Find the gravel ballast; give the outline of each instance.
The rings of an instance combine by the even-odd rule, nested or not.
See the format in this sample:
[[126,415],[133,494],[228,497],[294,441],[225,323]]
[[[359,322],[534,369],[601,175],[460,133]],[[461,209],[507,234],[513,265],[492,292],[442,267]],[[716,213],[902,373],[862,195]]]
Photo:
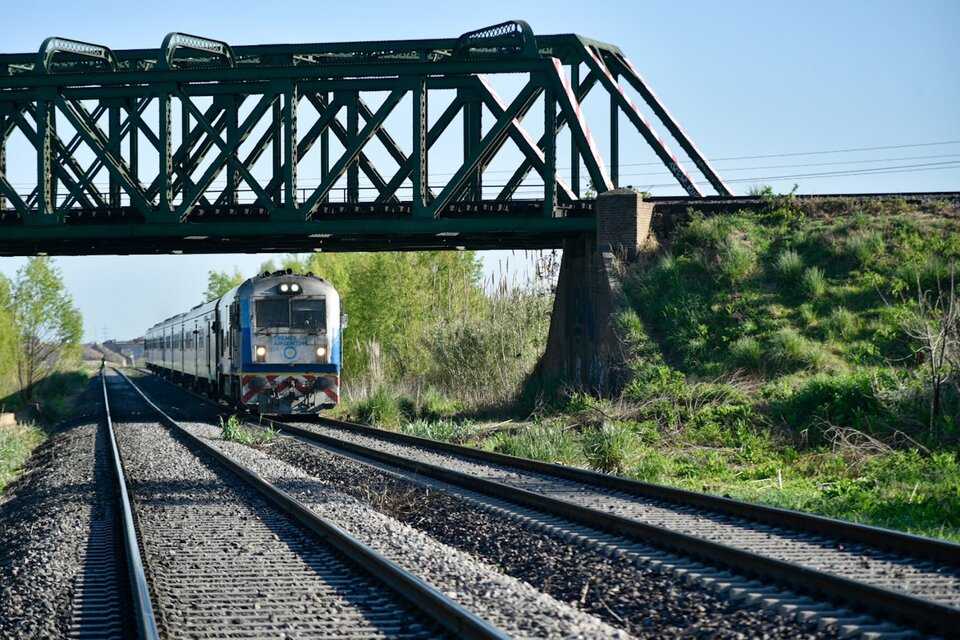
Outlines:
[[102,406],[99,379],[92,379],[75,404],[82,408],[68,421],[54,429],[50,439],[34,452],[23,475],[7,488],[0,504],[0,638],[48,638],[65,637],[70,628],[72,599],[77,581],[83,576],[92,520],[109,516],[111,487],[107,478],[99,477],[95,472],[97,455],[105,455],[106,439],[100,425]]
[[270,454],[303,470],[330,486],[373,504],[403,522],[498,567],[502,571],[638,637],[655,638],[682,636],[721,638],[740,638],[748,630],[751,637],[782,638],[830,638],[835,633],[730,600],[650,566],[638,566],[625,557],[613,558],[497,514],[457,497],[458,490],[440,482],[419,480],[428,486],[407,479],[408,474],[387,472],[286,437],[269,446]]
[[960,606],[960,568],[920,557],[892,554],[886,549],[853,542],[840,543],[832,537],[747,520],[738,516],[693,507],[681,506],[664,500],[635,496],[516,468],[488,463],[466,457],[357,433],[348,430],[307,423],[297,423],[296,426],[410,459],[548,496],[552,498],[689,535],[757,554],[939,602],[954,607]]
[[119,377],[108,379],[115,425],[134,504],[154,608],[162,637],[212,637],[257,638],[272,637],[327,638],[347,633],[358,638],[412,637],[421,638],[444,636],[441,630],[413,607],[286,516],[224,468],[192,450],[166,428],[148,420],[152,412],[143,410],[145,405]]
[[220,428],[196,423],[183,423],[184,426],[308,506],[318,514],[334,522],[375,550],[416,575],[457,602],[514,637],[613,638],[627,638],[625,634],[586,614],[492,568],[476,561],[474,557],[437,541],[418,530],[388,517],[349,495],[333,490],[308,474],[257,449],[220,439]]

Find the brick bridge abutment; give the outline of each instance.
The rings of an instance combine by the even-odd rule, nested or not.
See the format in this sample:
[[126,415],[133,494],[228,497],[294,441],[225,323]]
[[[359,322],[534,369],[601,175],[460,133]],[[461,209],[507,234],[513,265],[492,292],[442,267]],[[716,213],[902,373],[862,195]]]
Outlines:
[[621,284],[616,268],[617,260],[634,260],[647,241],[653,212],[653,205],[643,201],[641,194],[631,189],[618,188],[599,195],[596,202],[597,233],[593,236],[565,241],[546,349],[533,375],[534,385],[549,394],[561,389],[579,389],[610,396],[619,392],[624,382],[624,354],[616,330],[616,313],[624,303]]

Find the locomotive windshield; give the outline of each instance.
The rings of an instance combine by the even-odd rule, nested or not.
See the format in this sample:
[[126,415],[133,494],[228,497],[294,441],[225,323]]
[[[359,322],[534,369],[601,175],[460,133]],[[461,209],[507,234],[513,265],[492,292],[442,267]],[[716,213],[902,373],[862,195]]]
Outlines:
[[291,302],[291,326],[295,328],[310,329],[324,328],[325,324],[325,299],[293,299]]
[[293,328],[307,330],[320,330],[325,328],[325,299],[285,298],[267,298],[254,301],[255,324],[259,328]]
[[269,298],[255,301],[255,321],[257,326],[261,328],[280,327],[289,327],[290,314],[289,299],[283,298]]

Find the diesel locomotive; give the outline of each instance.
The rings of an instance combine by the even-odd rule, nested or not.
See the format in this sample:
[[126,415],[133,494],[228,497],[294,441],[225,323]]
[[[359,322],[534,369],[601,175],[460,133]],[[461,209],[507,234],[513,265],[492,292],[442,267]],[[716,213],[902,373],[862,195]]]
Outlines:
[[277,415],[315,412],[332,407],[339,401],[342,331],[346,324],[339,295],[333,285],[311,274],[297,275],[288,270],[267,273],[248,279],[219,298],[202,304],[153,326],[145,333],[145,360],[149,369],[180,384],[254,413]]

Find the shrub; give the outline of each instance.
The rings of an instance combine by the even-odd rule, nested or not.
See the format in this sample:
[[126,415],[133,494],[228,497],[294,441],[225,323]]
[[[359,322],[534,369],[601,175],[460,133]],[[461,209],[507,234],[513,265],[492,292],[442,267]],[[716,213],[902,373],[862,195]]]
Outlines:
[[878,231],[857,231],[848,235],[846,239],[846,247],[859,265],[863,266],[874,264],[885,249],[885,241],[883,235]]
[[43,441],[45,434],[39,427],[32,423],[24,423],[10,427],[0,428],[0,492],[11,481],[16,477],[18,471],[27,459],[32,451]]
[[808,296],[815,299],[823,297],[826,293],[827,288],[825,275],[823,270],[818,267],[811,267],[804,270],[801,281],[803,289]]
[[404,418],[397,395],[388,391],[385,387],[380,387],[372,396],[357,403],[354,409],[359,421],[389,429],[398,428]]
[[857,327],[857,318],[852,312],[842,307],[838,307],[833,310],[828,320],[827,325],[828,330],[832,336],[846,339],[850,339],[854,334]]
[[753,272],[756,261],[755,251],[743,240],[731,234],[724,239],[718,253],[718,271],[721,278],[732,284],[743,283]]
[[[764,395],[768,402],[768,410],[771,416],[796,433],[806,429],[828,425],[853,428],[870,433],[876,431],[876,418],[881,406],[874,389],[875,379],[873,373],[866,369],[846,374],[830,374],[820,373],[801,381],[785,379],[764,389]],[[821,429],[812,435],[819,436]]]
[[552,297],[536,290],[513,290],[493,295],[484,309],[458,318],[437,323],[425,333],[425,346],[434,361],[426,378],[439,389],[462,399],[467,403],[479,406],[500,404],[505,394],[512,395],[532,370],[544,348],[550,321]]
[[730,347],[730,359],[734,365],[758,371],[762,368],[763,352],[763,348],[759,341],[755,338],[750,336],[742,336],[732,343]]
[[628,459],[635,445],[635,438],[633,432],[624,424],[607,422],[599,429],[586,431],[583,435],[583,443],[585,455],[591,467],[599,471],[609,473],[620,473],[625,467]]
[[476,426],[471,422],[459,422],[451,420],[438,420],[434,421],[419,419],[403,425],[402,431],[408,434],[434,440],[462,443],[469,441],[476,433]]
[[276,437],[276,432],[272,426],[268,426],[260,429],[252,429],[245,424],[242,419],[235,415],[231,415],[226,421],[222,417],[219,419],[223,440],[235,442],[249,446],[259,446],[271,441]]
[[449,418],[459,413],[463,410],[463,405],[461,402],[447,398],[441,391],[434,386],[430,385],[421,393],[416,413],[420,417],[426,420],[432,420],[436,421],[445,418]]
[[791,249],[784,249],[778,255],[774,267],[779,278],[785,283],[791,284],[799,281],[804,269],[804,263],[802,257],[795,251]]
[[669,460],[658,450],[650,448],[642,448],[636,452],[636,461],[630,471],[629,475],[638,480],[648,482],[654,482],[660,479],[669,469]]
[[802,368],[821,365],[825,359],[825,355],[820,345],[805,338],[791,328],[783,328],[770,335],[767,356],[781,371],[790,371]]
[[512,435],[500,433],[493,437],[493,450],[502,453],[519,457],[557,463],[574,464],[580,461],[580,444],[572,431],[560,425],[548,425],[535,427],[516,435]]
[[802,303],[798,309],[800,318],[805,328],[809,329],[815,326],[818,322],[818,315],[813,305],[809,303]]

